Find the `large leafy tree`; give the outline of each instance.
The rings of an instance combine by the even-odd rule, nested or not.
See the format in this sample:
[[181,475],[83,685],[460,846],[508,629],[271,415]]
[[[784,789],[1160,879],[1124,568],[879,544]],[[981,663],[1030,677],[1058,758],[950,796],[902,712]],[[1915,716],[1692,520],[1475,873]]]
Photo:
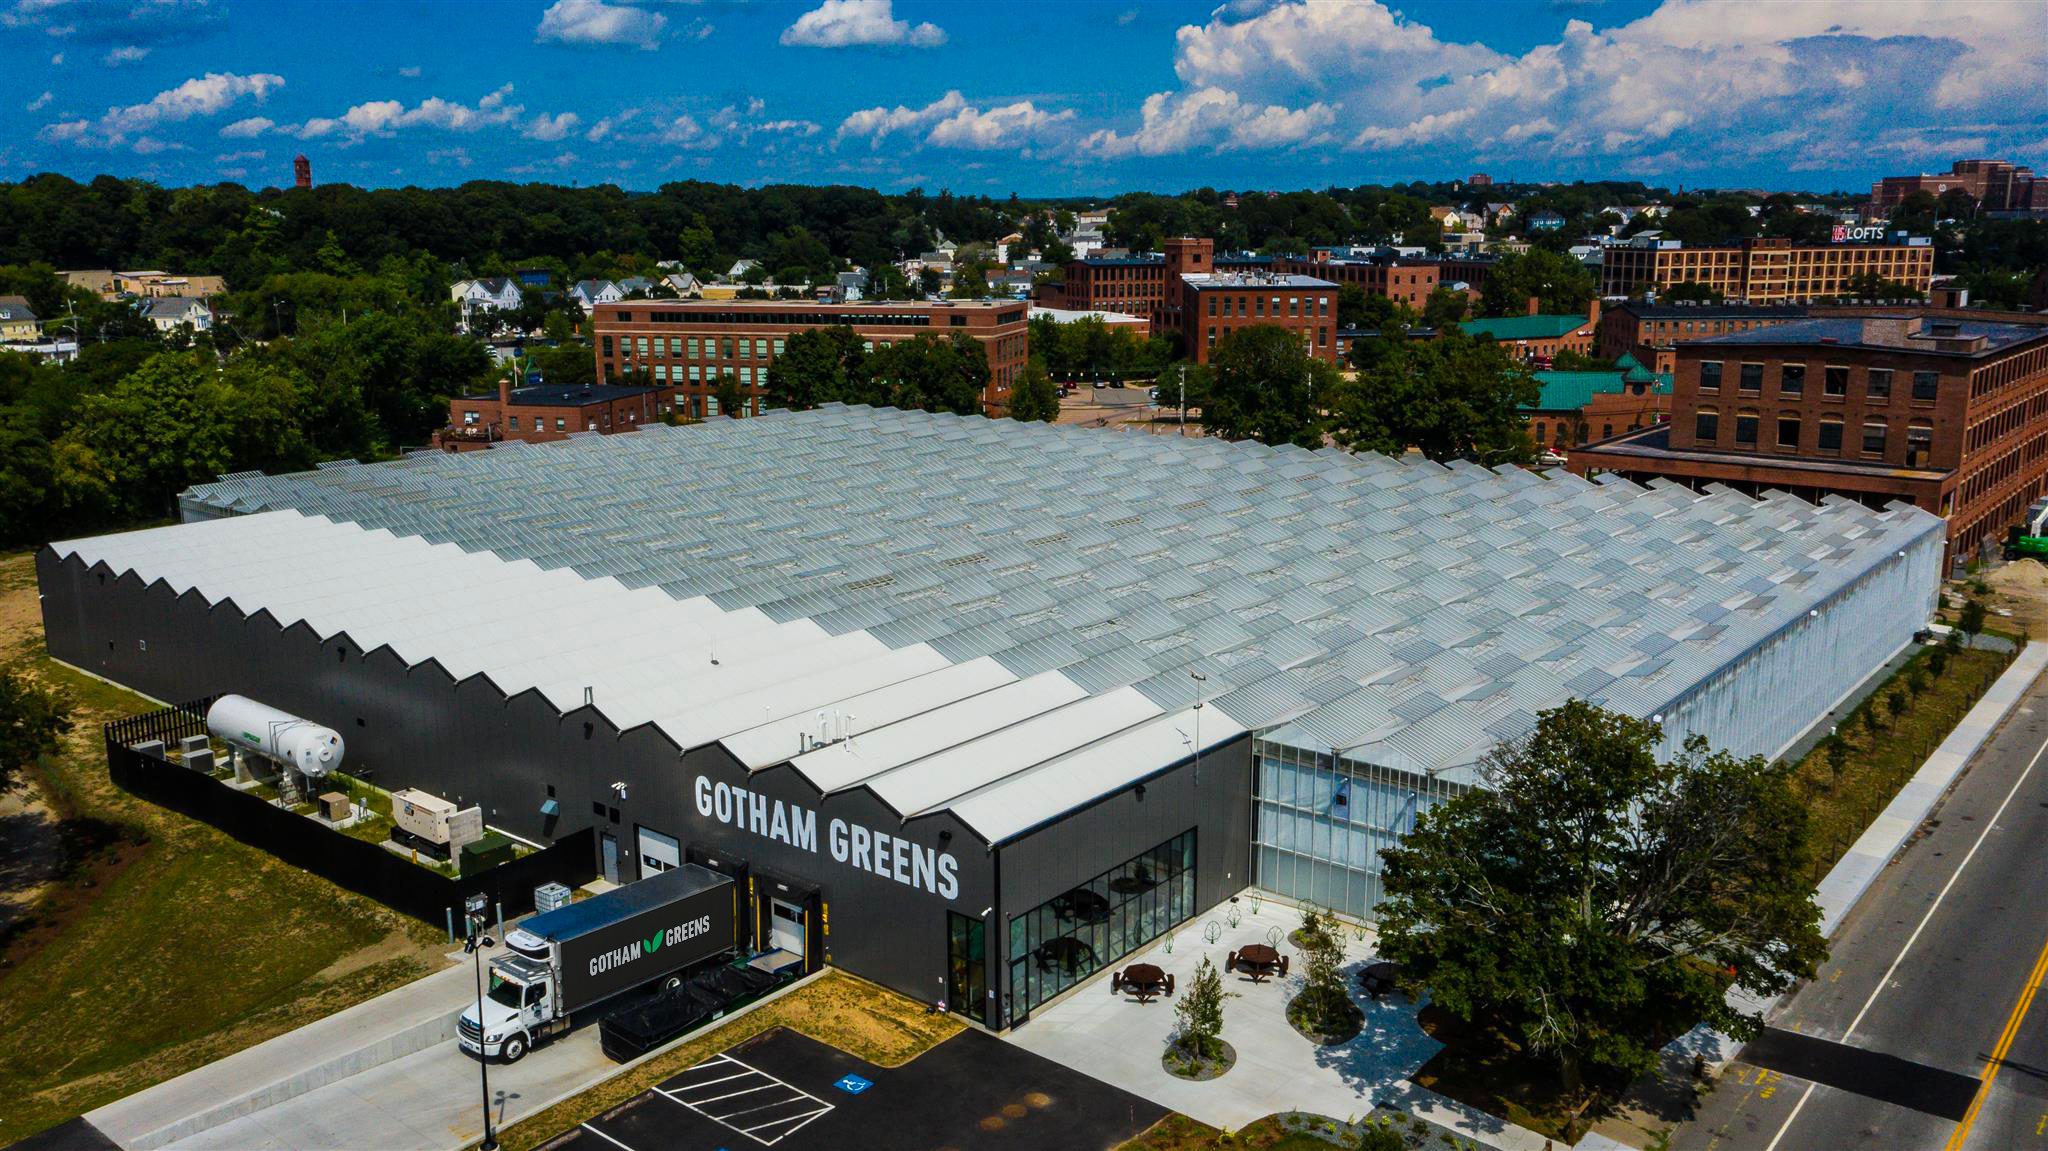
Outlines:
[[1488,275],[1482,289],[1482,312],[1489,316],[1525,315],[1530,298],[1538,299],[1541,312],[1549,314],[1583,314],[1597,289],[1593,274],[1571,254],[1537,249],[1503,256]]
[[849,326],[839,325],[809,329],[793,334],[768,369],[767,400],[771,406],[802,410],[829,402],[866,402],[871,390],[868,356],[862,338]]
[[1270,445],[1293,444],[1310,447],[1322,447],[1325,424],[1323,407],[1335,399],[1342,382],[1334,366],[1312,356],[1300,337],[1290,330],[1272,325],[1256,325],[1233,330],[1220,341],[1205,369],[1189,375],[1189,404],[1199,404],[1199,420],[1209,432],[1230,440],[1255,439]]
[[1484,785],[1426,812],[1411,835],[1384,854],[1386,901],[1380,907],[1381,950],[1444,1009],[1511,1044],[1555,1061],[1567,1092],[1582,1101],[1590,1090],[1616,1087],[1653,1067],[1660,1045],[1703,1022],[1740,1037],[1754,1034],[1761,1019],[1728,1004],[1729,988],[1768,998],[1811,976],[1827,950],[1809,883],[1808,815],[1790,787],[1788,766],[1709,750],[1704,737],[1689,736],[1676,756],[1660,760],[1658,725],[1575,701],[1542,714],[1529,737],[1497,748],[1483,764]]
[[1009,400],[1008,413],[1011,418],[1022,421],[1056,422],[1060,408],[1060,399],[1058,390],[1051,380],[1042,361],[1034,357],[1026,365],[1012,385]]
[[1478,340],[1452,328],[1432,341],[1386,338],[1355,343],[1351,355],[1359,374],[1332,404],[1333,435],[1344,446],[1398,455],[1413,446],[1433,460],[1467,459],[1488,465],[1528,461],[1533,451],[1521,409],[1538,401],[1541,392],[1532,374],[1492,340]]

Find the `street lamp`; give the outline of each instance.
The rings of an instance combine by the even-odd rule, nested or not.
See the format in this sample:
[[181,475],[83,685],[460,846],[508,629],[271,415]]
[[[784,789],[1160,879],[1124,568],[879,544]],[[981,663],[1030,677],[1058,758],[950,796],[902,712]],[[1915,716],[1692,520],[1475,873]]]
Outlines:
[[1200,737],[1200,721],[1205,702],[1203,697],[1207,676],[1201,672],[1190,671],[1190,675],[1197,685],[1197,698],[1194,708],[1194,747],[1193,780],[1195,785],[1199,786],[1199,776],[1200,754],[1202,745]]
[[487,1032],[481,957],[483,949],[494,946],[494,941],[481,933],[486,921],[484,913],[488,902],[485,894],[475,893],[465,899],[466,918],[469,928],[464,946],[464,951],[475,958],[479,1032],[478,1043],[478,1058],[481,1081],[484,1133],[478,1151],[499,1151],[491,1116],[491,1097],[488,1082],[488,1056],[484,1041]]
[[1183,438],[1185,434],[1187,409],[1185,388],[1187,371],[1185,363],[1178,366],[1179,384],[1179,433]]

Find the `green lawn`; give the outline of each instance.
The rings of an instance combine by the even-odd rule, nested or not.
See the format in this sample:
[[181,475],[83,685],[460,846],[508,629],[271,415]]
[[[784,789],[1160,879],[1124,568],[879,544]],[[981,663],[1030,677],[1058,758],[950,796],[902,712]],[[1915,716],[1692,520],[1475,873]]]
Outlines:
[[[1818,750],[1805,756],[1794,770],[1811,815],[1815,879],[1827,873],[1976,702],[2012,659],[2011,654],[1971,649],[1948,653],[1946,671],[1938,677],[1931,674],[1932,649],[1923,648],[1840,726],[1849,751],[1840,767]],[[1908,710],[1894,720],[1881,711],[1879,730],[1866,726],[1864,717],[1883,699],[1890,696],[1918,672],[1925,677],[1929,690],[1917,697],[1908,692]]]
[[[436,964],[440,933],[235,841],[217,830],[132,797],[112,786],[106,775],[99,725],[108,718],[152,709],[147,701],[44,659],[39,628],[15,627],[1,659],[72,693],[77,722],[61,755],[41,767],[43,790],[64,820],[72,870],[38,909],[38,920],[4,943],[0,987],[0,1145],[416,978]],[[18,554],[0,559],[0,605],[11,622],[32,619],[33,583],[19,578],[30,558]]]

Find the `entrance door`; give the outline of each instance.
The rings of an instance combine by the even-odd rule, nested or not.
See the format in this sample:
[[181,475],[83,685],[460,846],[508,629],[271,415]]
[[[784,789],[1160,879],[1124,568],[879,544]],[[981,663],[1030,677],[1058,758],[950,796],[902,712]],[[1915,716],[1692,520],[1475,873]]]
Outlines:
[[948,954],[947,971],[947,1005],[949,1009],[974,1019],[984,1018],[987,995],[984,930],[983,921],[948,911],[947,916]]
[[805,908],[779,900],[771,900],[771,918],[770,947],[801,956],[807,956],[807,920]]
[[610,831],[601,833],[602,876],[607,882],[617,884],[620,880],[619,861],[619,845],[615,836]]

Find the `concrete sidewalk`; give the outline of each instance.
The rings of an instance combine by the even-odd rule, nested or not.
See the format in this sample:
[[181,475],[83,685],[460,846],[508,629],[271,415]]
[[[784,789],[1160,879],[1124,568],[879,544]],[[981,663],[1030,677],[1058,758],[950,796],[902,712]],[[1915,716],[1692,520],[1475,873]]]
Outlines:
[[476,997],[475,974],[466,962],[422,978],[397,989],[94,1110],[84,1117],[127,1151],[149,1151],[454,1038],[456,1016]]

